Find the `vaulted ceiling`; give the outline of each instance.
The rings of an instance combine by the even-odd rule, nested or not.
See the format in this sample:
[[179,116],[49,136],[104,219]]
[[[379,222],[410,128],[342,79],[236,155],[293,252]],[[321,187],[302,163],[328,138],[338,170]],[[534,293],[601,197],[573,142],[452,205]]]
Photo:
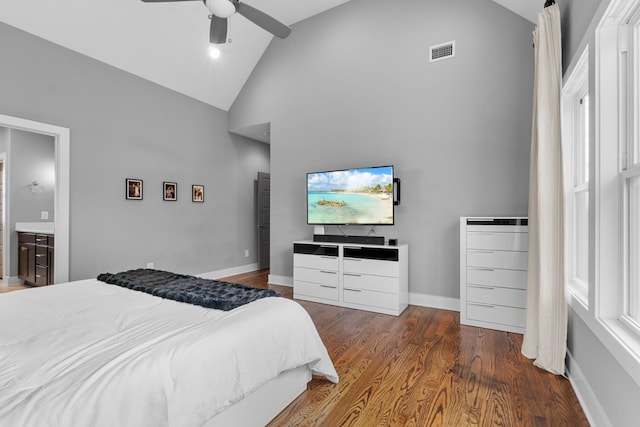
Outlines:
[[[1,0],[0,5],[0,21],[121,69],[226,111],[230,107],[274,36],[237,14],[229,18],[228,44],[220,45],[221,55],[216,61],[208,57],[209,37],[209,10],[199,1],[183,1],[172,3],[144,3],[139,0],[111,0],[99,2],[83,0]],[[247,0],[246,3],[274,17],[285,24],[291,25],[351,0]],[[533,23],[544,2],[540,0],[493,0]],[[274,39],[281,44],[287,40]]]

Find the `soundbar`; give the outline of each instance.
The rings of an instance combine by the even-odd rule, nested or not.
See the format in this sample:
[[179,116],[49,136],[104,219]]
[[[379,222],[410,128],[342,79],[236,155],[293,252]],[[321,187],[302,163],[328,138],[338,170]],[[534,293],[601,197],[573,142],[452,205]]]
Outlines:
[[384,236],[357,236],[335,235],[321,235],[313,234],[313,241],[318,242],[348,243],[365,244],[380,245],[384,245]]

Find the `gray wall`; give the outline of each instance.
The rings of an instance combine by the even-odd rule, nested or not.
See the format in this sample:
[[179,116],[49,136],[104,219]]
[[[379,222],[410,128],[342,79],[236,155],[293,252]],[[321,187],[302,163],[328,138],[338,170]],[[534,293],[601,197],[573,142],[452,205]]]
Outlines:
[[[587,402],[597,402],[587,408],[592,414],[597,425],[628,426],[637,425],[640,414],[638,399],[640,395],[640,384],[636,383],[630,375],[598,337],[594,327],[602,328],[594,314],[595,307],[590,307],[586,322],[570,305],[569,310],[568,337],[568,350],[571,355],[568,368],[572,376],[576,379],[577,391]],[[563,43],[563,61],[565,72],[570,64],[577,59],[588,44],[590,63],[589,75],[590,79],[590,92],[595,99],[595,28],[610,0],[561,0]],[[595,109],[596,102],[590,102],[591,128],[590,132],[591,152],[595,152],[596,133],[595,128]],[[593,239],[591,239],[590,258],[591,267],[590,276],[590,283],[595,283],[595,252]],[[601,286],[617,286],[617,284],[602,283]],[[594,216],[592,208],[591,222],[593,227]],[[595,176],[592,161],[592,178]]]
[[[7,186],[9,205],[8,217],[11,223],[5,224],[6,229],[9,234],[10,262],[10,268],[5,270],[5,274],[9,276],[18,276],[18,241],[14,226],[18,222],[41,222],[41,211],[47,211],[49,215],[49,221],[54,221],[55,167],[55,147],[54,138],[50,136],[17,130],[9,130],[9,137],[7,165]],[[42,186],[44,190],[40,193],[32,193],[30,184],[37,180]]]
[[[55,142],[53,137],[45,135],[17,130],[10,130],[9,156],[8,161],[10,165],[10,174],[9,181],[11,187],[7,189],[10,193],[12,226],[17,222],[41,222],[41,211],[47,211],[49,216],[48,221],[54,221],[55,167]],[[37,181],[43,188],[42,193],[35,193],[30,190],[32,181]]]
[[[292,277],[292,240],[310,238],[314,230],[306,224],[305,173],[336,168],[394,164],[402,183],[402,204],[396,210],[396,226],[377,228],[377,233],[410,244],[410,292],[454,299],[459,298],[459,217],[469,215],[527,215],[527,205],[533,71],[532,24],[489,0],[424,1],[408,0],[399,5],[385,0],[355,0],[295,25],[289,38],[272,42],[229,112],[229,129],[271,121],[272,208],[271,275]],[[456,58],[429,64],[429,46],[456,40]],[[347,234],[363,234],[369,228],[348,227]]]
[[602,2],[599,0],[557,0],[561,11],[562,29],[563,71],[566,71],[570,61],[574,57],[581,42],[593,18],[596,11]]
[[0,127],[0,153],[8,151],[7,150],[9,138],[9,130],[8,128]]
[[[147,262],[153,261],[156,268],[192,273],[201,273],[256,263],[253,182],[258,171],[269,172],[269,146],[227,133],[227,113],[11,27],[0,23],[0,51],[3,57],[0,72],[0,113],[71,128],[70,276],[72,280],[93,277],[102,272],[145,266]],[[125,200],[125,178],[144,179],[144,201]],[[178,202],[165,202],[161,198],[162,181],[178,181]],[[205,204],[191,203],[191,184],[205,184]],[[244,258],[244,249],[250,249],[251,257]]]

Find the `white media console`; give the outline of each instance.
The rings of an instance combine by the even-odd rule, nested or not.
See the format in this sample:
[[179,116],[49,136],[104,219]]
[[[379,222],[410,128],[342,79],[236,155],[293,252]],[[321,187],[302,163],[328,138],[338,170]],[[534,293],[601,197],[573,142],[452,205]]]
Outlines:
[[294,298],[316,302],[398,316],[408,306],[408,245],[388,246],[382,245],[304,241],[297,241],[293,243],[294,289]]

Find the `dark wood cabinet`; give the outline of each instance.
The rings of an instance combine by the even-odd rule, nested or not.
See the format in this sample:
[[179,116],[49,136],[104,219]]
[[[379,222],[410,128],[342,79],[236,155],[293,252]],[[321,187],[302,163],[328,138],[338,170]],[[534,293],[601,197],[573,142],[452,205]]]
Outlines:
[[19,257],[18,264],[18,278],[22,279],[26,284],[36,286],[42,286],[49,285],[54,283],[54,235],[18,232]]

